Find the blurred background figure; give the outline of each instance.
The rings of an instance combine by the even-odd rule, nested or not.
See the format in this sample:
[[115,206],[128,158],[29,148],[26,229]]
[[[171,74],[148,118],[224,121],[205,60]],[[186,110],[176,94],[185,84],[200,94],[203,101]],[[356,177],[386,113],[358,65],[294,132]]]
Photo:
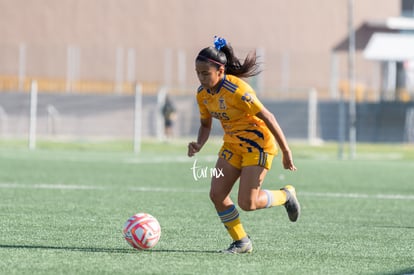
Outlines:
[[165,102],[162,108],[162,114],[164,118],[164,131],[165,137],[166,139],[170,139],[173,135],[173,127],[176,116],[176,110],[174,105],[169,96],[167,95],[165,99]]

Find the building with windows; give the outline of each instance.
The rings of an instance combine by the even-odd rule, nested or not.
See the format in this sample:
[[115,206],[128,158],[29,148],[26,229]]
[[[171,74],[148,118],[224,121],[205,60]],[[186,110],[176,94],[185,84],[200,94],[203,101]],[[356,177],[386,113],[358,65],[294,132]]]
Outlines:
[[[308,1],[258,0],[253,3],[249,0],[223,1],[178,0],[174,1],[154,0],[89,0],[39,1],[16,0],[12,1],[0,0],[0,90],[28,90],[29,79],[37,78],[41,89],[53,91],[84,91],[93,90],[120,93],[131,92],[130,83],[143,82],[145,92],[153,92],[164,85],[181,94],[192,93],[198,84],[194,72],[194,58],[200,49],[212,44],[213,35],[221,35],[229,40],[242,59],[248,51],[256,50],[263,65],[263,73],[250,82],[262,96],[283,98],[301,96],[314,87],[323,98],[337,98],[339,91],[346,91],[347,77],[347,51],[345,45],[348,32],[348,0],[318,0]],[[354,26],[357,32],[356,77],[360,100],[377,100],[385,97],[384,89],[400,88],[402,79],[401,73],[394,81],[391,76],[392,71],[403,71],[411,66],[409,61],[397,60],[390,63],[378,62],[378,58],[370,58],[371,50],[359,47],[366,42],[369,46],[365,33],[368,29],[408,35],[407,30],[396,29],[387,25],[388,19],[412,16],[412,1],[366,0],[354,2]],[[410,74],[406,73],[404,79],[410,83]],[[385,74],[388,82],[383,84]]]

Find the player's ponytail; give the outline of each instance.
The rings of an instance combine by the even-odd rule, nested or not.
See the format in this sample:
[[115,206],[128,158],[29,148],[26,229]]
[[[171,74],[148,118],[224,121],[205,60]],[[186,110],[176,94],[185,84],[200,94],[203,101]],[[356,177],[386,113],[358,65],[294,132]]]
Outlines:
[[259,66],[257,60],[256,53],[254,52],[249,53],[242,64],[239,59],[235,55],[233,49],[227,42],[224,38],[216,37],[215,36],[214,47],[208,47],[201,50],[196,59],[196,61],[206,61],[214,64],[218,69],[221,65],[225,67],[225,73],[233,75],[239,77],[246,78],[254,76],[260,73]]

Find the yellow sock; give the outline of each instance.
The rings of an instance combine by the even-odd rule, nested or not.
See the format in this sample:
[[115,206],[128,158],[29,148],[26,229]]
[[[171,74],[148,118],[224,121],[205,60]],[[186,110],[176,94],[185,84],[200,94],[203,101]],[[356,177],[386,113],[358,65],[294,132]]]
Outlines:
[[239,217],[239,214],[237,210],[233,204],[230,208],[222,212],[218,212],[218,214],[221,220],[222,221],[233,240],[240,240],[245,237],[247,236],[247,234],[244,229]]
[[236,241],[236,240],[240,240],[245,237],[247,236],[247,234],[244,229],[242,224],[241,223],[240,218],[238,218],[235,220],[230,222],[224,223],[225,226],[232,239]]
[[267,202],[266,208],[274,206],[277,206],[285,204],[287,199],[287,195],[285,191],[283,190],[262,190],[267,194],[268,200],[268,204]]

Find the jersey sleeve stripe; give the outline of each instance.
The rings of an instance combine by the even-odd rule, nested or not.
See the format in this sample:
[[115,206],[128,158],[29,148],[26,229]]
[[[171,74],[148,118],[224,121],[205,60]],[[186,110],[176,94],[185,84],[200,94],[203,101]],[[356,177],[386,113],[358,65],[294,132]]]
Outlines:
[[237,89],[238,88],[238,84],[237,86],[235,83],[233,83],[230,81],[226,79],[225,83],[229,85],[230,86],[234,87],[234,89]]
[[233,83],[229,82],[231,81],[225,80],[223,84],[223,87],[227,89],[228,90],[233,93],[237,90],[238,86]]

